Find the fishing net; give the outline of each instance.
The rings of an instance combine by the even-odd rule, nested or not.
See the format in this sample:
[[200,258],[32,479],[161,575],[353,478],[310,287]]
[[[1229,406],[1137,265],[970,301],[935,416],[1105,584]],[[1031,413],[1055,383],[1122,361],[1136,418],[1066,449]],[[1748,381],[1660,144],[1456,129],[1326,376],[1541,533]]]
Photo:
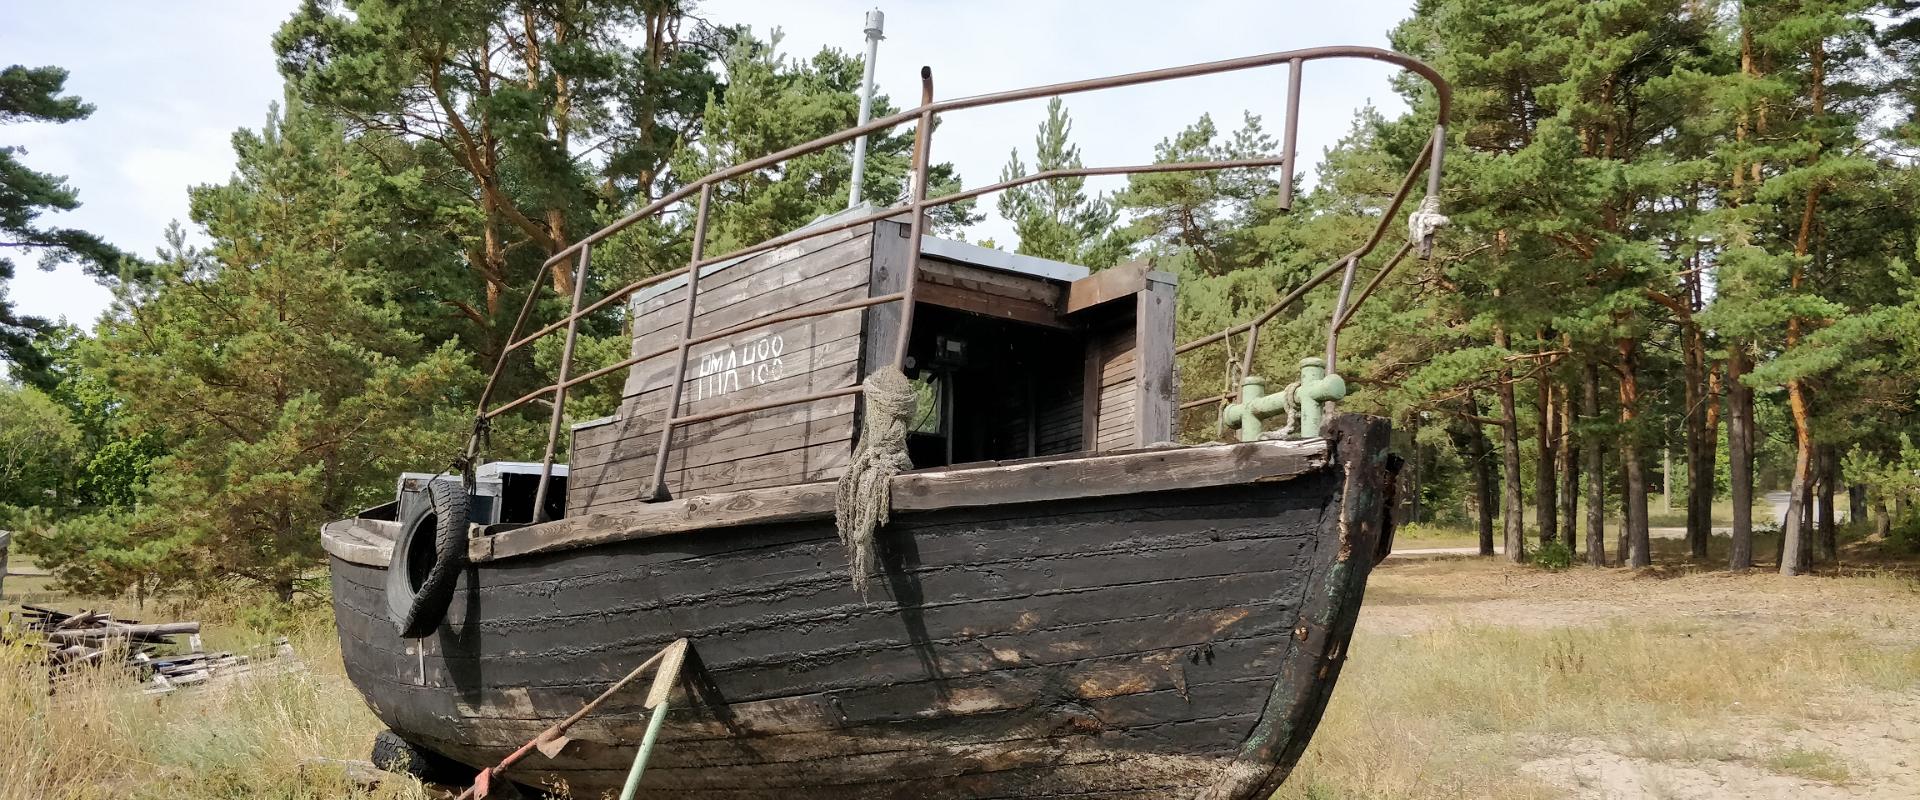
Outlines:
[[907,452],[907,434],[918,399],[912,383],[899,371],[890,367],[878,370],[864,381],[865,410],[861,433],[847,471],[838,482],[835,511],[836,524],[841,541],[847,549],[854,584],[864,598],[877,555],[873,532],[890,518],[890,478],[912,465]]

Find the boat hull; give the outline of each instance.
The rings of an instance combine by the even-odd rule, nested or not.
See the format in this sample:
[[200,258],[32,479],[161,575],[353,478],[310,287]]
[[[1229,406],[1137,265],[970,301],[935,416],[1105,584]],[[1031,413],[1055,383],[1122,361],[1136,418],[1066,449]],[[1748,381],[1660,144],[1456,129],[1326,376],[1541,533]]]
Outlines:
[[[474,766],[493,764],[676,638],[690,638],[693,658],[647,772],[642,796],[720,798],[1262,797],[1278,785],[1307,742],[1338,672],[1368,573],[1389,532],[1391,476],[1384,422],[1352,417],[1337,425],[1324,466],[1283,480],[898,513],[877,536],[884,572],[856,591],[831,518],[738,525],[686,534],[639,537],[476,563],[462,575],[449,616],[432,636],[402,640],[385,615],[384,568],[334,558],[334,602],[348,675],[383,721],[410,742]],[[646,724],[637,691],[582,722],[555,758],[532,755],[512,773],[519,782],[565,787],[577,798],[618,791]]]

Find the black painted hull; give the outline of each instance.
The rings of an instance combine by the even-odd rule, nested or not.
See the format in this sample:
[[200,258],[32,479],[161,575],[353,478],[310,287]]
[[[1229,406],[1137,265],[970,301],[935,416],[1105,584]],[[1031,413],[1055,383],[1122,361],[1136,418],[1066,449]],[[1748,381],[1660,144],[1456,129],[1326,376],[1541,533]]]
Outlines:
[[[384,610],[384,570],[334,558],[331,580],[348,675],[383,721],[408,740],[474,766],[494,763],[677,637],[692,639],[694,659],[647,773],[643,797],[707,798],[1263,797],[1283,779],[1313,730],[1337,674],[1390,505],[1382,422],[1350,435],[1346,458],[1288,481],[896,515],[879,536],[885,572],[862,598],[852,586],[831,520],[753,525],[617,542],[476,564],[463,576],[449,617],[436,634],[417,641],[399,639]],[[564,784],[579,798],[617,791],[646,723],[638,690],[572,730],[573,742],[554,760],[533,754],[512,773],[522,783]]]

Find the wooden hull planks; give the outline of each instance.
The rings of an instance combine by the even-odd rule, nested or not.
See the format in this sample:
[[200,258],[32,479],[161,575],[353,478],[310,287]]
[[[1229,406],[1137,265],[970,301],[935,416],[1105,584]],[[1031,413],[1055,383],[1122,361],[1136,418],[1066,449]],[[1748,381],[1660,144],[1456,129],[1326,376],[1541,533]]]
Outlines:
[[[407,740],[475,766],[494,763],[677,637],[692,639],[692,656],[641,794],[648,797],[748,798],[1263,797],[1279,785],[1309,739],[1338,673],[1368,573],[1390,535],[1392,463],[1384,420],[1343,415],[1308,466],[1209,485],[1136,468],[1147,455],[1054,460],[1043,473],[1017,464],[923,474],[911,485],[896,483],[896,515],[879,536],[884,570],[863,598],[852,586],[831,517],[811,513],[807,494],[786,512],[727,501],[744,512],[721,527],[615,533],[581,523],[570,530],[588,539],[562,543],[525,535],[500,557],[479,546],[441,629],[420,641],[400,639],[387,619],[376,539],[329,528],[334,603],[348,675],[384,722]],[[556,758],[533,756],[514,770],[522,783],[564,785],[578,798],[617,791],[646,723],[637,692],[581,723]],[[1151,463],[1182,464],[1216,456],[1244,466],[1277,449],[1241,445],[1180,449]],[[1140,491],[1075,491],[1075,470],[1109,470]],[[1020,476],[1025,488],[997,504],[964,499],[997,479],[994,471]]]

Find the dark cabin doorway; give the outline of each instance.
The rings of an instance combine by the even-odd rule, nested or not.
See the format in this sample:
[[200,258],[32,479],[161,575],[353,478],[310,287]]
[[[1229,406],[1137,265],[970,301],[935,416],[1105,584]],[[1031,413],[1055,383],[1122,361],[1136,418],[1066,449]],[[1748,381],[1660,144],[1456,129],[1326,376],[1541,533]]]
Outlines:
[[916,468],[1061,454],[1082,450],[1086,341],[1079,331],[1012,321],[923,303],[915,309],[914,333],[909,344],[909,373],[921,395],[909,433],[908,450]]

